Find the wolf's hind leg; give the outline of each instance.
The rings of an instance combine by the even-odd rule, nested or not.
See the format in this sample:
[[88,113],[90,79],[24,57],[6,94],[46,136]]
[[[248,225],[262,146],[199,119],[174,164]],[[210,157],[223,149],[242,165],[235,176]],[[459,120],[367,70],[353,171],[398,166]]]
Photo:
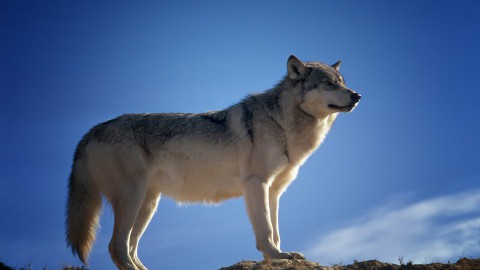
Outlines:
[[146,196],[141,207],[134,225],[130,238],[130,256],[133,261],[137,267],[141,270],[148,270],[141,262],[137,255],[138,247],[139,242],[144,232],[151,220],[157,208],[160,197],[160,193],[149,191]]
[[146,185],[140,182],[136,182],[121,190],[117,200],[111,202],[114,212],[115,220],[112,238],[109,244],[109,251],[112,259],[119,269],[124,270],[138,270],[138,268],[135,264],[130,256],[129,250],[130,236],[138,214],[146,194]]

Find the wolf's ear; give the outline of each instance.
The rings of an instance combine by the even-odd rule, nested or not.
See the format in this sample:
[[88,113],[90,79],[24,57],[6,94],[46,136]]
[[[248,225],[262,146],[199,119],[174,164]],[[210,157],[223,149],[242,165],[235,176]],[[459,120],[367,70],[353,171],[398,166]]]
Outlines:
[[292,54],[288,59],[287,65],[288,73],[288,77],[292,80],[298,80],[304,78],[305,78],[307,72],[307,68],[302,61],[301,61],[296,57]]
[[335,64],[331,65],[331,67],[338,71],[339,71],[340,65],[341,65],[341,61],[337,61]]

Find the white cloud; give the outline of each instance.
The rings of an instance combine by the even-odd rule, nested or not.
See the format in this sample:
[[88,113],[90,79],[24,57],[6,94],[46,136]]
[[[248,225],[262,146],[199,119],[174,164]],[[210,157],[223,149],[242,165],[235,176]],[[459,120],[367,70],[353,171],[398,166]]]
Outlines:
[[335,263],[340,262],[349,263],[355,259],[359,260],[376,259],[389,262],[398,262],[399,257],[419,263],[430,262],[436,260],[455,260],[463,256],[480,256],[480,189],[472,192],[461,193],[425,200],[401,207],[383,209],[361,219],[353,225],[330,232],[320,238],[305,252],[308,258],[323,263]]

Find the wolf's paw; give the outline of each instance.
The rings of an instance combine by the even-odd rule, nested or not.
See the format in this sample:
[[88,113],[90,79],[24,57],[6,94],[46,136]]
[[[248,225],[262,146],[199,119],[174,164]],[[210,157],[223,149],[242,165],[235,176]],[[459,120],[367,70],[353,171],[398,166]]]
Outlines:
[[291,256],[292,258],[290,259],[302,260],[306,260],[305,256],[303,254],[296,252],[288,252]]
[[270,257],[272,259],[286,259],[293,260],[291,259],[300,260],[305,260],[305,258],[303,254],[296,252],[279,252],[279,253],[275,255]]
[[265,259],[293,259],[292,254],[291,254],[288,252],[280,252],[276,254],[271,256],[266,256],[265,254]]

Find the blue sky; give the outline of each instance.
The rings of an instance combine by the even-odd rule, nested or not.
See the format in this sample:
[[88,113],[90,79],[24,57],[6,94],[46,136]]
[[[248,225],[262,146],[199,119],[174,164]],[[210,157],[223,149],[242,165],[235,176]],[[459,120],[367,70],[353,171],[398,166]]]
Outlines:
[[[367,259],[397,262],[399,257],[421,263],[437,260],[455,260],[463,256],[480,258],[480,133],[478,80],[480,55],[479,5],[474,1],[219,1],[147,1],[137,2],[115,1],[7,1],[0,1],[0,165],[0,260],[14,266],[30,263],[37,269],[81,264],[67,249],[64,239],[64,213],[67,180],[75,147],[80,138],[91,126],[124,113],[147,112],[198,112],[221,109],[237,102],[249,93],[267,90],[285,75],[287,57],[293,53],[301,59],[333,63],[340,59],[344,62],[341,68],[348,86],[362,94],[362,101],[354,112],[340,116],[321,148],[309,159],[281,200],[280,223],[283,249],[304,252],[308,258],[325,265]],[[141,241],[139,255],[150,269],[216,269],[244,260],[260,260],[261,256],[257,249],[242,199],[228,201],[219,206],[178,206],[169,198],[162,198],[157,213]],[[90,259],[91,269],[114,269],[106,249],[112,230],[112,211],[105,206],[98,237]]]

